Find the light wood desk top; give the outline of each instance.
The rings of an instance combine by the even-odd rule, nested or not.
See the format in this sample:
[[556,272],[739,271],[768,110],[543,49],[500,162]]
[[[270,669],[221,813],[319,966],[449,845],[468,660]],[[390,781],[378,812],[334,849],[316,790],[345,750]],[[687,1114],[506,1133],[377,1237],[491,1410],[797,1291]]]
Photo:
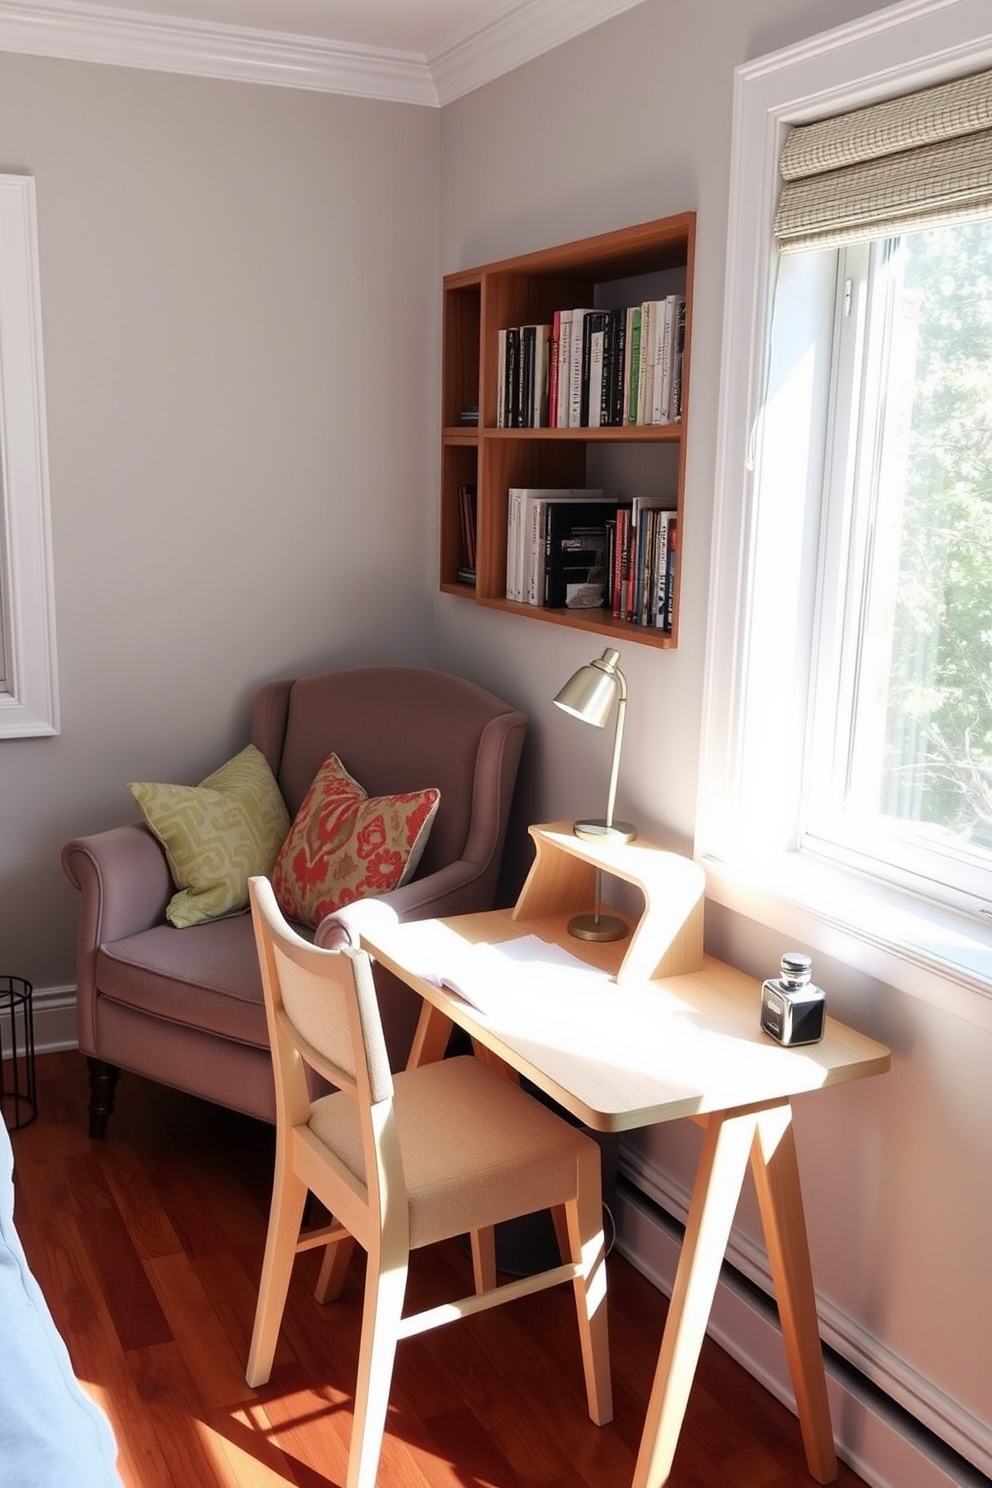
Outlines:
[[[760,982],[707,956],[701,970],[667,978],[629,980],[526,998],[510,994],[504,1009],[480,1011],[454,992],[416,976],[419,926],[396,924],[362,935],[366,948],[438,1010],[594,1130],[617,1131],[785,1097],[885,1071],[891,1059],[887,1048],[828,1017],[822,1041],[794,1048],[781,1047],[759,1028]],[[520,922],[507,910],[453,918],[442,923],[473,943],[497,944],[533,934],[612,974],[624,953],[624,943],[591,944],[567,937],[567,914]]]

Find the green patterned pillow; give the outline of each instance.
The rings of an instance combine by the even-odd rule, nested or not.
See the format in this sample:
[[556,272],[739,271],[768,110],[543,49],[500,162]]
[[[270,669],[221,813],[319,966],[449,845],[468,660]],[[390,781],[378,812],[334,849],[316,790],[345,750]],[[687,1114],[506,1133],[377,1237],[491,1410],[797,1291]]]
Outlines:
[[266,758],[251,744],[196,786],[136,782],[128,786],[148,825],[164,849],[177,891],[165,911],[171,924],[186,927],[247,909],[249,876],[270,874],[290,825],[288,812]]

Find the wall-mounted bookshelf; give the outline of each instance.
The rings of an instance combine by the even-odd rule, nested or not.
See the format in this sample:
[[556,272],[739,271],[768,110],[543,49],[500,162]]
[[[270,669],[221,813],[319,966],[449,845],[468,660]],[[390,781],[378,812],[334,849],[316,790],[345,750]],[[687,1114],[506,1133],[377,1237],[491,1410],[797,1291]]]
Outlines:
[[[663,496],[676,511],[680,553],[685,541],[683,494],[688,417],[695,213],[685,213],[447,275],[443,283],[440,586],[443,591],[484,606],[537,620],[664,648],[677,646],[682,562],[676,564],[671,629],[665,630],[617,618],[607,609],[551,609],[506,598],[508,491],[514,487],[573,488],[591,486],[619,492],[623,499]],[[665,423],[624,423],[601,427],[500,427],[500,330],[531,324],[553,323],[555,311],[581,306],[601,308],[632,306],[673,295],[684,295],[685,311],[681,374],[681,408],[677,420]],[[476,583],[464,582],[464,488],[474,487]]]

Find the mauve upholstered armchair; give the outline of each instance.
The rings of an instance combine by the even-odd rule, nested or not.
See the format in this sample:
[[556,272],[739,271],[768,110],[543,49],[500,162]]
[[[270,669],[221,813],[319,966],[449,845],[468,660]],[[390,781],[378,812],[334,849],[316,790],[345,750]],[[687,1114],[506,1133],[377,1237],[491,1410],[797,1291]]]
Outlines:
[[[165,909],[175,889],[163,848],[144,824],[135,823],[70,841],[62,852],[64,872],[81,894],[77,960],[78,1041],[90,1071],[89,1135],[105,1136],[120,1070],[130,1071],[265,1120],[276,1119],[273,1076],[259,968],[249,913],[179,929],[166,922]],[[494,905],[508,817],[527,722],[524,715],[477,685],[449,674],[413,667],[371,666],[267,684],[256,694],[250,738],[267,759],[293,819],[321,765],[333,751],[373,797],[437,786],[441,801],[414,879],[382,897],[403,920],[484,910]],[[403,1067],[420,1010],[416,995],[377,965],[376,984],[392,1066]]]

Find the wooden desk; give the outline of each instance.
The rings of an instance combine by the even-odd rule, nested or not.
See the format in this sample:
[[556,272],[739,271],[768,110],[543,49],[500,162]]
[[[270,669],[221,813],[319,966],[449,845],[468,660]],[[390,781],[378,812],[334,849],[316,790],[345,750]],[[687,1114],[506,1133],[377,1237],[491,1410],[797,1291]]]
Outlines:
[[[534,934],[610,974],[612,978],[543,1008],[517,996],[505,1009],[478,1010],[456,994],[415,974],[417,925],[377,925],[361,935],[367,950],[419,993],[425,1002],[410,1062],[441,1058],[453,1022],[471,1033],[477,1048],[506,1063],[594,1130],[620,1131],[688,1116],[706,1129],[689,1215],[633,1480],[633,1488],[658,1488],[667,1481],[747,1165],[753,1173],[809,1471],[820,1484],[838,1475],[824,1376],[789,1097],[887,1070],[891,1057],[885,1047],[828,1017],[822,1042],[792,1049],[776,1045],[759,1028],[760,983],[701,954],[701,897],[694,894],[697,866],[639,842],[635,852],[574,839],[565,823],[530,828],[539,853],[514,910],[462,916],[441,922],[466,942],[494,944]],[[642,890],[645,908],[627,940],[598,945],[568,937],[568,912],[590,908],[595,868],[614,873],[619,866],[626,881]],[[653,978],[643,970],[668,956],[696,968]],[[645,932],[652,924],[662,941],[647,953]],[[681,904],[686,920],[675,925],[670,902]],[[671,899],[662,891],[668,876]]]

